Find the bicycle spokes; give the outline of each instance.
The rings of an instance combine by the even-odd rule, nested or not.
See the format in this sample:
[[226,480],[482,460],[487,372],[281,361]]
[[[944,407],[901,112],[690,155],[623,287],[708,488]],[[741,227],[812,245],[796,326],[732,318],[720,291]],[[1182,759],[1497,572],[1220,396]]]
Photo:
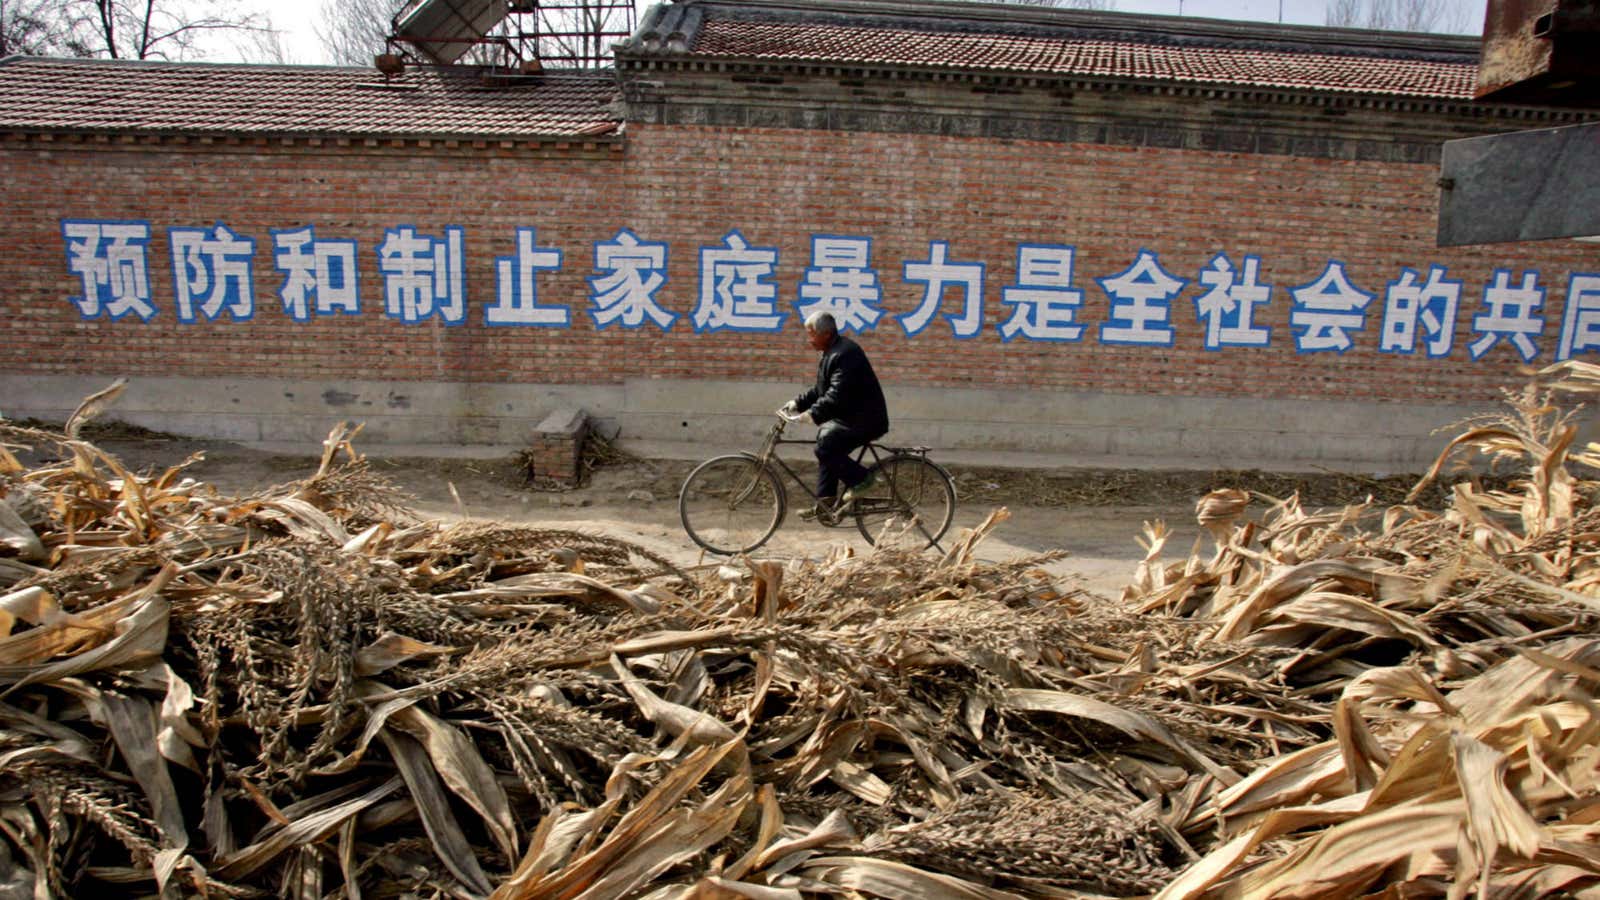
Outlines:
[[[810,442],[781,440],[785,422],[781,419],[767,434],[758,454],[734,454],[712,458],[696,467],[685,481],[679,496],[680,520],[691,539],[706,550],[724,554],[750,553],[768,541],[783,519],[787,503],[781,475],[794,480],[809,494],[798,474],[776,453],[779,444],[801,444]],[[924,448],[888,448],[868,443],[856,457],[872,454],[874,481],[869,489],[853,492],[851,505],[819,510],[815,519],[820,526],[838,526],[851,518],[870,544],[888,529],[908,537],[920,547],[936,546],[954,519],[955,485],[946,471],[926,458]]]
[[689,537],[704,549],[723,554],[751,553],[768,540],[781,521],[785,502],[782,488],[769,468],[747,456],[731,455],[711,459],[697,467],[686,480],[679,497],[680,518]]
[[935,546],[948,528],[953,517],[955,498],[953,482],[941,468],[921,456],[908,454],[885,459],[878,467],[876,482],[863,498],[859,499],[854,513],[859,530],[869,542],[875,542],[886,529],[902,529],[920,546]]

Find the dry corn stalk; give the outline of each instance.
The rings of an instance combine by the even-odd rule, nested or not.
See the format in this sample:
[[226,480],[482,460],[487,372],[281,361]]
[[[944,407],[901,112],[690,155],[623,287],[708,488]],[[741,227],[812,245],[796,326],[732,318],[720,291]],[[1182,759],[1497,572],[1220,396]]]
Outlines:
[[[1018,888],[1150,890],[1168,873],[1152,814],[1123,808],[1107,763],[1057,763],[1107,739],[1160,756],[1185,743],[1149,713],[1109,709],[1084,696],[1067,708],[1073,663],[1095,658],[1072,638],[1059,604],[1073,601],[1025,560],[999,566],[975,560],[979,531],[942,561],[894,549],[805,567],[754,562],[728,582],[709,572],[687,573],[633,545],[592,535],[479,522],[448,526],[414,521],[336,430],[313,476],[245,498],[222,497],[174,469],[135,474],[88,442],[12,429],[4,481],[6,497],[28,497],[45,564],[7,577],[0,655],[0,745],[14,763],[0,778],[8,816],[27,825],[7,845],[29,878],[62,895],[139,882],[181,893],[318,895],[395,887],[454,895],[611,896],[675,886],[700,891],[888,890],[896,883],[1000,895],[966,878],[1006,854],[1004,834],[966,845],[960,831],[1001,801],[1018,816],[1040,803],[1027,834],[1039,847],[1064,844],[1009,876]],[[91,787],[64,800],[51,787],[74,779]],[[1068,815],[1081,800],[1097,813]]]
[[994,564],[977,558],[980,529],[941,560],[891,547],[809,563],[754,561],[687,573],[622,541],[521,526],[415,522],[337,431],[312,478],[244,498],[221,497],[181,473],[133,474],[91,445],[42,432],[0,431],[54,456],[34,465],[0,454],[0,486],[44,551],[38,565],[0,566],[0,836],[17,878],[62,896],[127,888],[212,896],[779,897],[1244,896],[1575,896],[1599,882],[1596,682],[1595,485],[1569,470],[1590,457],[1541,395],[1529,394],[1452,450],[1485,448],[1527,472],[1511,491],[1458,486],[1450,508],[1305,510],[1290,496],[1254,519],[1237,491],[1201,501],[1216,553],[1163,564],[1164,529],[1150,527],[1147,559],[1118,602],[1056,585],[1038,566],[1058,554]]
[[[1233,531],[1224,552],[1206,566],[1146,573],[1139,602],[1202,620],[1209,635],[1256,647],[1255,659],[1317,712],[1324,741],[1258,762],[1248,778],[1191,805],[1177,827],[1197,842],[1205,835],[1213,848],[1161,891],[1160,897],[1591,896],[1600,880],[1595,824],[1600,818],[1600,724],[1593,699],[1600,676],[1600,642],[1592,638],[1599,613],[1596,483],[1574,470],[1598,459],[1595,445],[1575,449],[1575,411],[1560,409],[1547,391],[1531,387],[1508,396],[1509,412],[1470,421],[1427,476],[1433,478],[1464,452],[1475,451],[1523,472],[1505,491],[1458,483],[1448,509],[1395,508],[1308,514],[1290,500],[1274,506],[1261,521]],[[1600,371],[1573,362],[1563,366],[1550,389],[1582,390]]]

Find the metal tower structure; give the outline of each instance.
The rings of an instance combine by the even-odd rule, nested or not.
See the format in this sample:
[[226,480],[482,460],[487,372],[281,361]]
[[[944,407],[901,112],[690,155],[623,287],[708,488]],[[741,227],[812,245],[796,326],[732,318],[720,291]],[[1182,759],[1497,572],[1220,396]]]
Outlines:
[[634,0],[411,0],[393,17],[389,43],[390,52],[379,58],[379,69],[411,63],[424,65],[479,64],[537,72],[547,68],[592,69],[611,65],[611,45],[630,37],[636,26]]

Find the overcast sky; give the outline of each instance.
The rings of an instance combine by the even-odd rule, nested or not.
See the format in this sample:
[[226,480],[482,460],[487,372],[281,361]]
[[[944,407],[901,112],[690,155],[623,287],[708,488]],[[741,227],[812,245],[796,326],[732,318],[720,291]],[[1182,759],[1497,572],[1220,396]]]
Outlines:
[[1276,22],[1321,25],[1325,23],[1324,0],[1113,0],[1116,11],[1128,12]]
[[[1113,0],[1114,9],[1124,12],[1317,25],[1325,24],[1325,0]],[[313,29],[321,18],[322,0],[249,0],[249,4],[267,13],[284,33],[284,43],[289,62],[308,64],[325,63],[326,57]],[[1457,0],[1472,9],[1464,31],[1477,34],[1481,29],[1483,3],[1479,0]],[[652,0],[638,0],[641,16]],[[228,54],[220,53],[210,56],[219,61],[227,58]]]

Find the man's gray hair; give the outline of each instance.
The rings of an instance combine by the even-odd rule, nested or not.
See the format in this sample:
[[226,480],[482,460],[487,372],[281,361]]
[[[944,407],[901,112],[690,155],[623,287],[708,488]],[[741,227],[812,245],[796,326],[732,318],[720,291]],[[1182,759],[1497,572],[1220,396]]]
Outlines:
[[804,324],[807,329],[818,334],[837,334],[837,324],[831,313],[824,311],[814,311],[805,318]]

